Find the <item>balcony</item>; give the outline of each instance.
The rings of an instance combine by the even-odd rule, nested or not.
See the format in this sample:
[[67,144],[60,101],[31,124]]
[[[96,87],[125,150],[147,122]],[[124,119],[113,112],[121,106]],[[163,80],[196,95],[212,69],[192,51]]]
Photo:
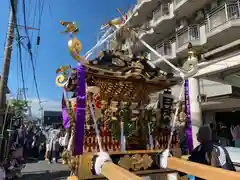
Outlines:
[[178,56],[183,58],[187,57],[188,51],[188,44],[191,43],[196,50],[200,49],[202,45],[206,43],[206,38],[204,37],[205,33],[205,27],[203,24],[202,26],[198,25],[194,25],[183,29],[177,32],[176,39],[177,46],[176,51],[176,52],[178,55]]
[[179,18],[185,17],[189,17],[193,15],[192,14],[203,7],[203,6],[212,1],[213,0],[174,0],[174,6],[175,16]]
[[175,28],[175,22],[173,19],[174,16],[173,11],[173,4],[171,3],[161,3],[163,4],[158,4],[157,8],[155,8],[152,12],[152,16],[153,16],[152,20],[148,22],[148,27],[151,27],[153,31],[154,32],[148,33],[141,33],[140,36],[143,40],[147,42],[151,45],[155,44],[160,41],[159,40],[163,39],[173,33],[173,32]]
[[235,40],[240,38],[240,32],[239,34],[240,28],[240,1],[239,1],[235,3],[226,3],[222,6],[218,7],[207,14],[207,33],[208,43],[207,45],[209,49],[224,45],[229,43]]
[[137,3],[137,4],[134,9],[135,10],[137,11],[137,14],[134,16],[132,18],[129,22],[130,25],[134,27],[135,26],[141,25],[143,22],[147,21],[147,19],[151,13],[153,9],[157,6],[158,2],[159,1],[153,0],[138,0]]
[[174,52],[173,49],[172,44],[170,41],[165,43],[160,44],[157,46],[156,47],[157,53],[158,51],[161,55],[165,56],[166,59],[174,59],[176,57],[175,54],[172,53]]
[[165,2],[166,3],[162,2],[164,3],[159,4],[157,8],[153,11],[153,18],[150,23],[151,25],[154,29],[157,34],[163,37],[166,35],[169,35],[174,29],[175,25],[175,21],[173,20],[174,16],[173,9],[173,3]]
[[[172,64],[173,62],[176,58],[176,53],[175,48],[176,50],[176,45],[175,41],[166,41],[168,42],[160,43],[155,48],[157,52],[166,58],[166,59],[171,60]],[[159,68],[160,66],[162,70],[167,71],[168,71],[169,67],[169,66],[162,61],[161,60],[158,64]],[[159,59],[155,54],[151,52],[151,53],[150,57],[151,61],[155,61]]]

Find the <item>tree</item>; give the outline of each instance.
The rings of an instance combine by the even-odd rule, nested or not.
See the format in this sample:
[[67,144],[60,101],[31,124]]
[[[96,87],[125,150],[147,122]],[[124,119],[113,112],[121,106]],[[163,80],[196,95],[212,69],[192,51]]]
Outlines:
[[14,116],[12,117],[19,119],[17,118],[22,118],[20,119],[24,118],[28,110],[28,101],[22,100],[12,99],[10,105],[11,103],[11,108],[14,114]]

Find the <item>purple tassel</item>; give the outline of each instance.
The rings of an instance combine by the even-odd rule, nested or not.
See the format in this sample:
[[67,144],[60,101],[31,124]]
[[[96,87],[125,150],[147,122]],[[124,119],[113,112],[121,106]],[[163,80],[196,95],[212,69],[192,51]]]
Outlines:
[[80,63],[77,68],[77,90],[76,111],[76,115],[75,136],[74,151],[74,155],[79,155],[83,154],[84,136],[85,114],[86,116],[86,91],[85,78],[86,74],[85,69]]
[[63,92],[62,99],[62,113],[63,125],[65,129],[68,129],[70,126],[70,119],[68,114],[68,110],[66,104],[64,96],[64,94]]
[[192,131],[192,127],[191,110],[190,104],[189,89],[189,81],[187,80],[185,80],[185,97],[186,113],[187,117],[186,128],[186,134],[188,149],[189,152],[187,153],[191,153],[193,150],[193,144]]

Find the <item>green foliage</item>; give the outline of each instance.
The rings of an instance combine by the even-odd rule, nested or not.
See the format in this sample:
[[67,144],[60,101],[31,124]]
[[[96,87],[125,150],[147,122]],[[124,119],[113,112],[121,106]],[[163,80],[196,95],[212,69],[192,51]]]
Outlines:
[[14,99],[12,100],[11,101],[11,108],[14,114],[14,117],[19,117],[17,118],[21,117],[24,117],[26,112],[28,111],[28,103],[30,102],[23,100],[18,100]]
[[117,120],[111,120],[109,123],[109,129],[111,134],[113,138],[118,139],[120,139],[121,135],[121,122],[125,123],[124,124],[124,135],[127,137],[131,137],[133,132],[134,132],[134,128],[133,123],[131,120],[132,113],[129,105],[125,105],[123,108],[118,110],[117,116]]

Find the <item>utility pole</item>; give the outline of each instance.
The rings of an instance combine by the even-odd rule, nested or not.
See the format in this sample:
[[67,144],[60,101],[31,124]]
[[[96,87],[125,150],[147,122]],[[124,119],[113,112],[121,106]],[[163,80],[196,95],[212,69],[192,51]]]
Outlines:
[[[16,23],[15,18],[14,16],[12,7],[10,7],[10,11],[9,20],[8,30],[6,40],[6,42],[4,54],[4,60],[2,74],[0,84],[0,109],[3,110],[5,109],[6,99],[6,94],[8,82],[9,71],[11,58],[12,52],[12,47],[14,39],[14,27]],[[15,6],[16,8],[16,3]]]
[[[16,20],[14,16],[12,6],[10,8],[9,23],[8,28],[4,53],[4,59],[2,73],[0,81],[0,127],[1,131],[0,140],[0,162],[3,162],[5,157],[5,152],[7,145],[8,147],[8,142],[5,140],[4,142],[5,132],[5,127],[3,127],[5,123],[4,122],[4,118],[7,122],[7,117],[8,112],[4,112],[9,110],[6,109],[6,95],[8,87],[8,80],[10,64],[12,52],[12,47],[14,39],[14,27],[16,23]],[[17,7],[17,3],[15,3],[15,7]]]

